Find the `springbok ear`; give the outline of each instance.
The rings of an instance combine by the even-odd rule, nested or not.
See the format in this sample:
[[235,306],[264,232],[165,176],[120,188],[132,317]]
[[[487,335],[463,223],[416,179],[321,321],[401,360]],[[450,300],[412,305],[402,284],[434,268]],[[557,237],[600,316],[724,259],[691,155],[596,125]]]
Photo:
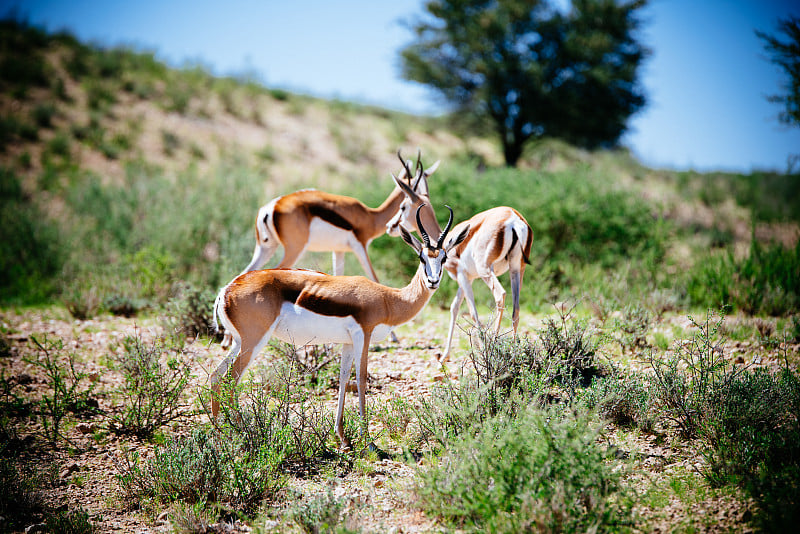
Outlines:
[[406,243],[410,246],[418,253],[420,253],[422,249],[422,243],[416,238],[412,235],[402,226],[400,226],[400,230],[401,236]]
[[425,177],[427,178],[435,172],[440,164],[441,160],[438,160],[427,169],[424,172]]
[[412,202],[417,203],[421,202],[420,198],[408,184],[401,180],[393,174],[391,175],[396,184],[401,190],[404,194],[410,198]]
[[449,252],[453,248],[463,242],[466,238],[468,234],[470,227],[469,225],[466,225],[462,231],[456,236],[449,238],[444,248],[445,251]]

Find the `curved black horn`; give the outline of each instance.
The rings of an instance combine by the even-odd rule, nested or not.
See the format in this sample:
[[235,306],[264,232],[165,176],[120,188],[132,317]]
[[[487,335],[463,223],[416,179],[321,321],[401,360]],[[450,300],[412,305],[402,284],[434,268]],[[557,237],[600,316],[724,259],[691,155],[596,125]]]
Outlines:
[[415,173],[419,173],[421,175],[424,171],[424,169],[421,160],[421,148],[418,148],[417,159],[415,169]]
[[453,220],[453,210],[448,205],[444,206],[449,210],[450,214],[449,215],[449,219],[445,228],[439,237],[437,244],[437,248],[442,248],[445,239],[451,228]]
[[423,227],[420,218],[420,209],[426,204],[422,204],[417,208],[416,215],[416,219],[418,227],[419,232],[427,248],[431,248],[429,236]]
[[404,160],[401,154],[401,149],[398,149],[397,154],[398,157],[406,172],[406,179],[409,184],[411,183],[412,178],[412,174],[407,162]]

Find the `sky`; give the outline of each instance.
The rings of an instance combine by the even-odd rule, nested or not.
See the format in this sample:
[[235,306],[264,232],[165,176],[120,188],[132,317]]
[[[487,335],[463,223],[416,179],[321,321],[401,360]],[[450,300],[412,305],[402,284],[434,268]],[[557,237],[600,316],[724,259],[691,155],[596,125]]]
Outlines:
[[[18,17],[50,31],[68,30],[81,40],[105,46],[124,45],[151,52],[174,67],[199,62],[218,75],[253,75],[268,87],[370,104],[420,114],[436,114],[446,108],[428,88],[400,78],[399,51],[414,38],[404,21],[411,21],[423,12],[424,0],[259,0],[229,0],[222,2],[199,0],[0,0],[0,16],[15,10]],[[786,171],[789,155],[800,155],[800,127],[790,128],[778,122],[779,105],[766,101],[768,95],[779,94],[786,80],[782,71],[770,61],[755,30],[775,35],[778,17],[800,16],[800,2],[785,0],[653,0],[640,12],[644,25],[639,39],[653,51],[642,69],[642,81],[649,104],[632,118],[622,141],[642,163],[653,167],[683,170],[748,172],[756,170]],[[569,0],[555,0],[562,6]]]

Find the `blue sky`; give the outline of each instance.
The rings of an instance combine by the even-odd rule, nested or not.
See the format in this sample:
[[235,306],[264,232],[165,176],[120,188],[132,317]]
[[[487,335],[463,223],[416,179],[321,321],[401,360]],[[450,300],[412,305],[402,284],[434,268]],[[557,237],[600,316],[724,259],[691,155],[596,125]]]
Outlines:
[[[218,74],[255,72],[266,85],[325,97],[358,101],[418,113],[432,113],[442,109],[430,92],[399,77],[399,50],[413,39],[410,31],[400,23],[422,13],[422,0],[365,1],[347,0],[336,1],[312,0],[279,1],[231,0],[224,2],[176,0],[65,0],[1,1],[3,15],[13,7],[29,22],[53,31],[67,29],[82,40],[109,46],[122,44],[153,51],[172,66],[199,61]],[[800,14],[800,3],[782,0],[652,0],[642,13],[645,22],[641,40],[654,51],[643,70],[643,82],[650,102],[632,121],[623,142],[646,165],[679,169],[748,171],[760,169],[785,170],[789,154],[800,154],[800,128],[789,129],[776,121],[780,107],[767,101],[765,96],[780,92],[781,71],[768,60],[754,29],[774,33],[778,17]]]

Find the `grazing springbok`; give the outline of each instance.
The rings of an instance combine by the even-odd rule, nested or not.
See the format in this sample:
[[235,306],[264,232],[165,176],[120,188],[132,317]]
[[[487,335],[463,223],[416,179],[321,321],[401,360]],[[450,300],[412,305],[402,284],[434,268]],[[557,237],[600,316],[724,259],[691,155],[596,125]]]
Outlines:
[[221,290],[214,304],[214,322],[220,321],[226,331],[232,333],[233,347],[210,378],[213,393],[211,414],[215,419],[219,411],[220,380],[230,372],[236,384],[254,357],[272,337],[300,346],[311,344],[343,343],[340,373],[338,403],[335,430],[344,450],[351,447],[344,434],[343,416],[346,385],[355,361],[360,416],[366,422],[365,401],[369,344],[386,338],[392,327],[408,322],[421,311],[439,285],[448,254],[466,238],[469,228],[465,226],[455,238],[445,241],[452,224],[452,209],[450,219],[445,229],[433,244],[420,221],[418,226],[423,243],[401,228],[400,235],[418,254],[421,265],[408,285],[400,289],[385,286],[361,276],[334,276],[302,269],[275,269],[251,271],[240,275]]
[[[448,273],[458,284],[458,291],[451,305],[451,316],[446,347],[441,360],[446,361],[450,353],[459,309],[466,296],[472,318],[476,325],[481,325],[475,304],[471,283],[477,278],[482,279],[490,289],[496,304],[494,331],[498,333],[504,309],[506,292],[498,280],[499,276],[509,271],[513,304],[512,323],[515,337],[519,322],[519,298],[523,273],[529,261],[533,232],[525,218],[513,208],[503,206],[492,208],[477,214],[467,221],[458,224],[454,229],[456,235],[464,228],[469,228],[466,238],[448,257],[445,267]],[[387,233],[396,236],[404,230],[411,231],[420,229],[422,223],[426,228],[440,230],[433,210],[430,205],[427,177],[418,170],[422,167],[417,163],[417,186],[414,190],[393,175],[398,186],[406,196],[394,218],[387,225]],[[415,218],[409,216],[415,208],[418,214]],[[412,174],[404,161],[406,175]]]
[[[300,190],[274,199],[259,209],[255,223],[256,243],[252,259],[243,272],[260,269],[272,256],[281,244],[284,249],[284,256],[275,268],[292,268],[306,251],[332,251],[333,275],[344,275],[344,255],[348,250],[354,253],[367,276],[373,281],[379,282],[367,253],[367,248],[370,242],[384,233],[388,222],[396,213],[404,198],[404,193],[396,186],[383,203],[378,208],[370,208],[355,198],[313,190]],[[416,190],[419,180],[412,184],[408,165],[397,152],[403,164],[400,176],[394,180],[405,181],[404,185],[412,191]],[[438,161],[430,168],[422,172],[419,176],[430,176],[438,166]]]

